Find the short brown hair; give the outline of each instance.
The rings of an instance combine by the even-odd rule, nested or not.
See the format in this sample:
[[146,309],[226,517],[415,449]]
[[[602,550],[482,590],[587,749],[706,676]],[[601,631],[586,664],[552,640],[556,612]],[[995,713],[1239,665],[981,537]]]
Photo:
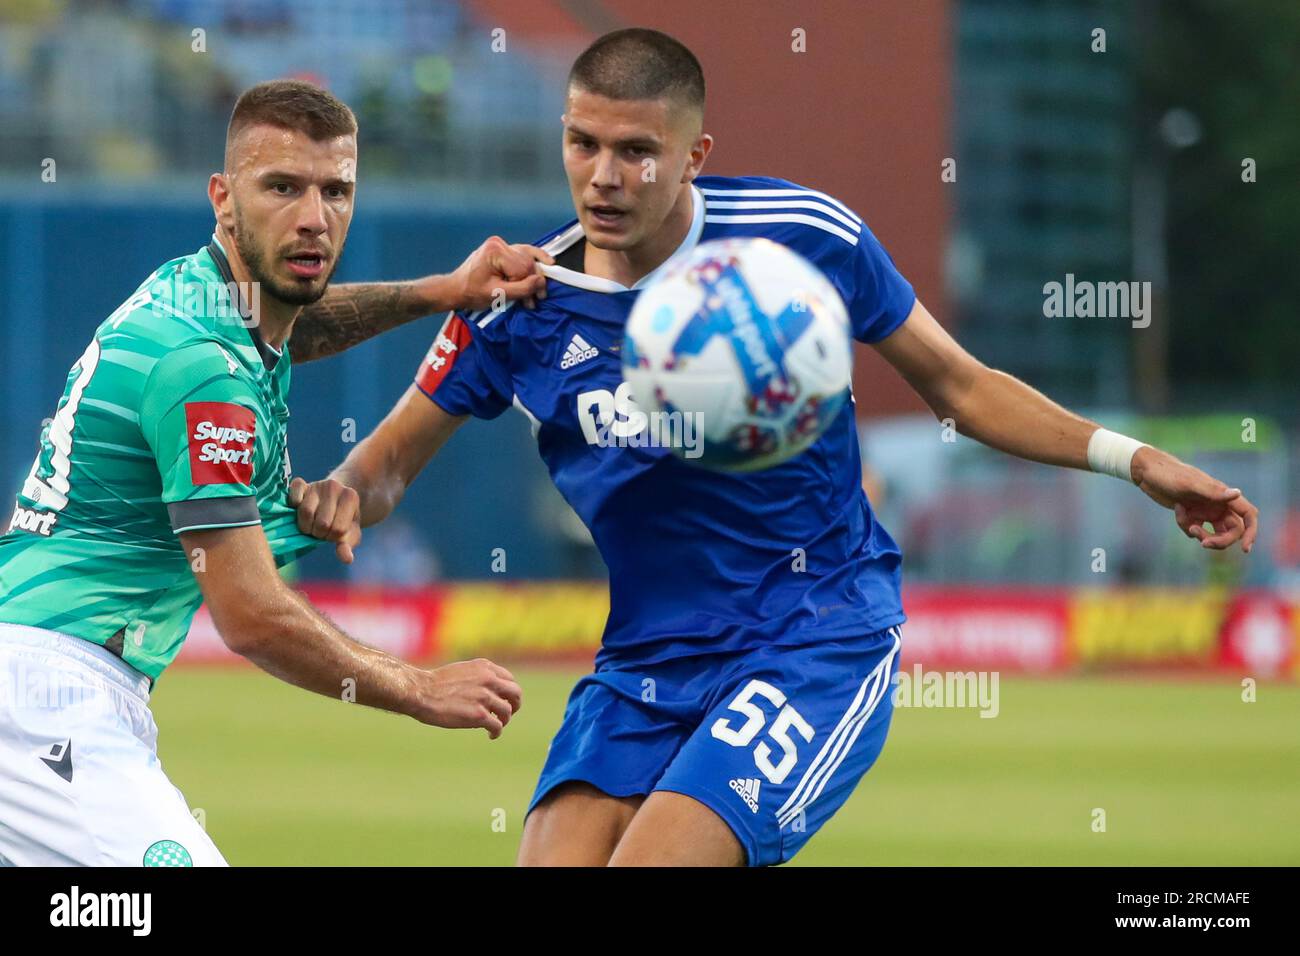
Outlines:
[[627,28],[609,33],[597,39],[577,58],[569,73],[569,85],[615,100],[636,100],[669,97],[702,111],[705,99],[705,88],[703,72],[698,60],[684,44],[663,32],[644,28]]
[[347,105],[323,88],[304,81],[280,79],[257,84],[245,91],[236,102],[227,130],[226,143],[227,167],[232,145],[240,132],[251,125],[267,124],[304,133],[316,142],[357,133],[356,118]]

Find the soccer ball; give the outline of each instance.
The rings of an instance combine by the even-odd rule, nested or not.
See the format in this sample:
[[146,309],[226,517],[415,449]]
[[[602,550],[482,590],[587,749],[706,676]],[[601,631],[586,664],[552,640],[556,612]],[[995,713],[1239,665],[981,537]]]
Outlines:
[[704,243],[668,263],[663,274],[642,290],[627,322],[622,357],[624,380],[651,430],[672,434],[693,433],[701,439],[693,443],[664,441],[683,458],[720,471],[751,471],[778,465],[811,446],[834,419],[849,396],[852,364],[849,320],[841,297],[817,267],[786,247],[764,238],[718,240]]

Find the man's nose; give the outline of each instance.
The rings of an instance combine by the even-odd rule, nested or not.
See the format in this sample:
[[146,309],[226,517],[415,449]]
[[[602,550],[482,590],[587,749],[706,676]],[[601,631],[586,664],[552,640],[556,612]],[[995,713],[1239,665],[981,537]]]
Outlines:
[[592,186],[599,189],[618,189],[621,185],[621,180],[616,159],[612,150],[602,150],[597,157],[592,179]]
[[325,216],[325,204],[321,191],[315,186],[306,189],[297,205],[297,232],[314,236],[319,235],[326,231],[327,227]]

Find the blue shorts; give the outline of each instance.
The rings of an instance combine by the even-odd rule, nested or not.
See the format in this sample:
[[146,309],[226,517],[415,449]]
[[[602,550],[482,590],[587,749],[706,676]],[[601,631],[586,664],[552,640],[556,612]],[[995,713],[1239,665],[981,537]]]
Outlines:
[[847,799],[882,750],[893,709],[892,681],[898,669],[899,629],[894,627],[857,640],[684,658],[641,667],[605,668],[583,678],[571,693],[561,727],[552,744],[529,810],[558,785],[582,780],[613,796],[626,797],[664,790],[689,795],[717,813],[737,836],[753,866],[787,862]]

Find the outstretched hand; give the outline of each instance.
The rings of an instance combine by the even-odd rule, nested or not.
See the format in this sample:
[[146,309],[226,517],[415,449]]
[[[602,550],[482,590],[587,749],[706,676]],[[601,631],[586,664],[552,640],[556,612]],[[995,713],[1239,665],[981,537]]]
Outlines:
[[[1199,541],[1205,549],[1224,550],[1240,540],[1243,553],[1252,551],[1258,528],[1258,509],[1245,498],[1240,489],[1229,487],[1205,473],[1156,448],[1145,446],[1136,451],[1131,464],[1132,479],[1144,493],[1163,506],[1173,510],[1176,522],[1185,535]],[[1204,527],[1208,522],[1213,532]]]

